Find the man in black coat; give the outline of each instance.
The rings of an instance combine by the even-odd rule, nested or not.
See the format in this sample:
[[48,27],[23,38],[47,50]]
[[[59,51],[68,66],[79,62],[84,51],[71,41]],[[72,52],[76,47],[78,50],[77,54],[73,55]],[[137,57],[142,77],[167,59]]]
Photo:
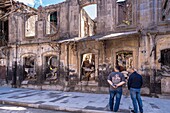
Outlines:
[[[139,106],[140,113],[143,113],[143,106],[141,96],[140,94],[141,88],[143,84],[143,80],[142,76],[135,71],[134,68],[129,68],[127,71],[131,73],[128,80],[128,88],[130,91],[130,93],[134,109],[135,110],[131,110],[133,111],[131,112],[138,113],[138,106]],[[138,105],[137,104],[138,102]]]

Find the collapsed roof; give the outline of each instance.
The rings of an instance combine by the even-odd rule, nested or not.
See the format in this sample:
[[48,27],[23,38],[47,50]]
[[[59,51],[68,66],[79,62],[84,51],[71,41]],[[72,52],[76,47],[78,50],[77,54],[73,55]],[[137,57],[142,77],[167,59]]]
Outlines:
[[0,0],[0,10],[6,11],[10,9],[10,8],[14,2],[13,0]]
[[23,13],[31,15],[33,15],[37,14],[37,10],[24,4],[25,3],[21,3],[15,0],[0,0],[0,20],[4,19],[9,15],[14,12],[18,11],[19,10]]

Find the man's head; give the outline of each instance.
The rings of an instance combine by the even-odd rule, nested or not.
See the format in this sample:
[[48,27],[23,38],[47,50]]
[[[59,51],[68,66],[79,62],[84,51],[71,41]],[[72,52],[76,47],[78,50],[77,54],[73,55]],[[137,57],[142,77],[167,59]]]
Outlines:
[[114,71],[116,72],[120,72],[120,65],[119,67],[118,65],[114,67]]
[[132,67],[129,67],[127,70],[128,72],[132,73],[136,70]]

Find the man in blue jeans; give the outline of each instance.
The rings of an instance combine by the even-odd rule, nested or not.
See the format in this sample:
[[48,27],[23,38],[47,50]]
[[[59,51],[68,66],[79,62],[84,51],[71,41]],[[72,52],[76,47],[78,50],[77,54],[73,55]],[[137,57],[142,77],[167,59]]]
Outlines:
[[[110,85],[110,91],[109,89],[110,95],[109,104],[111,112],[112,111],[117,112],[119,108],[121,98],[122,94],[122,85],[125,84],[125,78],[123,74],[118,71],[120,71],[120,67],[118,66],[117,65],[114,69],[115,72],[110,73],[107,80]],[[116,101],[115,106],[114,103],[114,98],[116,95]],[[114,109],[113,110],[113,105],[114,105]]]
[[[130,93],[134,109],[134,110],[131,111],[134,113],[138,113],[138,106],[139,106],[140,113],[143,113],[143,106],[141,97],[140,92],[143,82],[143,80],[142,76],[135,71],[134,68],[129,68],[127,71],[131,73],[128,80],[128,88],[130,91]],[[138,102],[138,105],[137,104]]]

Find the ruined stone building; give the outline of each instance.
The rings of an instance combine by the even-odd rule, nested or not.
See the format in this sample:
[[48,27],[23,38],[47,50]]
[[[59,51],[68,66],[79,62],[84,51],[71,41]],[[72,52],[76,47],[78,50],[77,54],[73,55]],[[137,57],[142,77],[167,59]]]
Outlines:
[[[170,0],[66,0],[65,2],[35,9],[27,6],[21,3],[12,3],[7,7],[0,2],[0,14],[2,18],[0,21],[1,53],[0,61],[1,65],[0,72],[4,66],[5,67],[0,79],[6,79],[6,81],[12,81],[12,85],[19,87],[24,87],[42,89],[55,89],[59,90],[93,92],[99,93],[108,91],[107,76],[111,72],[114,65],[120,65],[123,72],[129,67],[135,67],[144,79],[144,85],[142,89],[142,94],[170,94],[170,13]],[[92,4],[97,4],[97,17],[92,20],[83,8]],[[3,16],[8,13],[10,13],[6,16]]]

